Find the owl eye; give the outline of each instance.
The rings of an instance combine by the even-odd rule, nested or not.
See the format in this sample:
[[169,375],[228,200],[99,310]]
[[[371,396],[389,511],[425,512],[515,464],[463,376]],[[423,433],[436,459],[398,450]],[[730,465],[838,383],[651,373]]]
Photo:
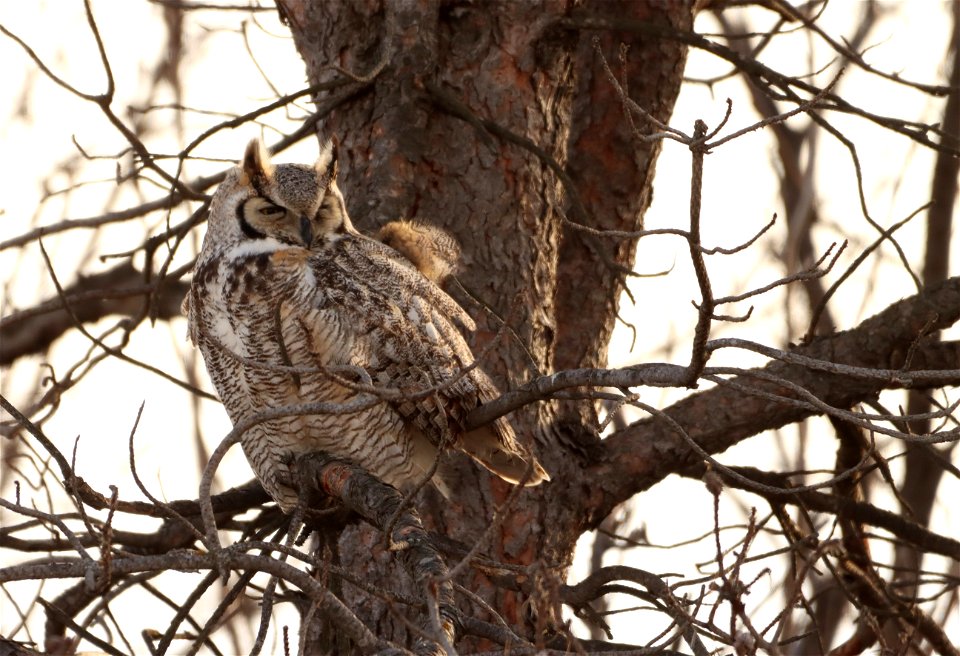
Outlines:
[[283,208],[278,206],[272,205],[266,205],[258,209],[258,212],[262,215],[268,217],[274,218],[282,216],[287,211]]

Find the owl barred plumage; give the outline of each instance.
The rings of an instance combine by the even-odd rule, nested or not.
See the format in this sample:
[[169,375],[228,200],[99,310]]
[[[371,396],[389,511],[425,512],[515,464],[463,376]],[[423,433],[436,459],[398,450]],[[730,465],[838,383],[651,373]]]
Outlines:
[[519,443],[505,418],[466,434],[462,424],[469,411],[499,395],[494,383],[474,362],[474,356],[454,324],[473,330],[473,321],[461,307],[418,269],[437,281],[449,274],[456,261],[456,244],[448,234],[411,225],[399,229],[404,255],[354,230],[336,182],[337,162],[335,146],[326,147],[315,165],[271,164],[256,140],[248,146],[241,165],[230,172],[213,197],[208,227],[185,306],[192,338],[203,354],[206,367],[234,424],[266,409],[317,401],[344,404],[356,399],[360,381],[405,392],[354,412],[288,417],[266,421],[246,431],[240,439],[249,463],[269,494],[288,513],[298,500],[287,468],[292,456],[319,450],[350,459],[386,482],[405,490],[424,479],[443,448],[458,448],[507,481],[536,485],[550,477]]

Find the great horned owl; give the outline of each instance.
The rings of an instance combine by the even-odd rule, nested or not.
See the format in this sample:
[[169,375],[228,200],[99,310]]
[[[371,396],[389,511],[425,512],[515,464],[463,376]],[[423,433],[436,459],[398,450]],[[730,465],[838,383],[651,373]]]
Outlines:
[[213,197],[207,231],[184,306],[192,341],[199,346],[211,377],[234,424],[266,409],[317,401],[346,404],[371,385],[404,393],[354,412],[295,416],[269,420],[246,431],[240,439],[247,458],[266,491],[288,513],[298,501],[288,467],[293,456],[319,450],[352,460],[386,482],[404,490],[423,479],[432,468],[441,448],[459,448],[501,478],[516,484],[527,474],[526,486],[550,479],[541,466],[517,441],[513,429],[504,418],[467,433],[462,424],[469,411],[499,395],[492,381],[474,362],[473,354],[454,324],[473,330],[473,320],[456,302],[388,246],[358,233],[352,225],[336,182],[337,154],[334,145],[325,147],[315,165],[271,164],[258,139],[250,143],[239,166],[229,172]]

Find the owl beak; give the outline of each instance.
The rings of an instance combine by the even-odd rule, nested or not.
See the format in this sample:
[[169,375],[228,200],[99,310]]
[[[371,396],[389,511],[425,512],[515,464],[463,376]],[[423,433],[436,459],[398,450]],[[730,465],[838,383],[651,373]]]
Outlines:
[[300,223],[300,234],[303,240],[304,245],[309,248],[312,244],[313,236],[312,226],[310,220],[305,216],[301,216]]

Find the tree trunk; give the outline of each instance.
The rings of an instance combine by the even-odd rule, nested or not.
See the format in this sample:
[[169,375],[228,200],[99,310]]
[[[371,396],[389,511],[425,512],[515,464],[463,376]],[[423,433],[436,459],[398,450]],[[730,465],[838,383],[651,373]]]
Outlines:
[[[401,0],[334,2],[284,0],[278,3],[289,23],[312,84],[341,75],[333,66],[364,77],[385,59],[387,65],[368,92],[340,108],[321,129],[321,139],[335,137],[341,144],[340,185],[355,225],[368,232],[401,216],[443,225],[461,241],[463,254],[458,281],[447,288],[476,319],[475,351],[497,340],[481,365],[507,389],[540,373],[582,366],[603,366],[624,276],[621,267],[632,268],[636,240],[592,237],[565,226],[563,216],[598,229],[639,230],[649,198],[658,145],[633,141],[622,106],[594,48],[594,33],[559,28],[557,20],[584,9],[581,3],[544,0],[495,4]],[[587,520],[577,511],[590,491],[581,472],[597,433],[591,403],[530,405],[511,417],[519,435],[534,445],[555,482],[522,492],[500,527],[488,539],[482,552],[501,562],[539,567],[533,588],[543,591],[565,578],[575,544]],[[597,33],[599,46],[617,75],[625,75],[631,96],[661,121],[667,122],[680,86],[686,48],[677,43],[612,32]],[[427,527],[472,547],[513,488],[462,460],[454,464],[459,485],[449,501],[428,489],[416,501]],[[339,538],[339,563],[372,585],[412,593],[378,536],[362,525],[345,529]],[[459,581],[481,596],[524,635],[532,636],[532,619],[551,620],[549,595],[534,594],[535,613],[527,612],[528,592],[508,591],[470,570]],[[587,12],[651,21],[689,30],[693,9],[681,2],[633,1],[586,3]],[[345,585],[346,602],[379,636],[409,644],[407,630],[381,601]],[[452,113],[456,105],[537,146],[571,175],[588,215],[573,214],[566,191],[543,157]],[[618,62],[621,42],[629,46],[624,69]]]

